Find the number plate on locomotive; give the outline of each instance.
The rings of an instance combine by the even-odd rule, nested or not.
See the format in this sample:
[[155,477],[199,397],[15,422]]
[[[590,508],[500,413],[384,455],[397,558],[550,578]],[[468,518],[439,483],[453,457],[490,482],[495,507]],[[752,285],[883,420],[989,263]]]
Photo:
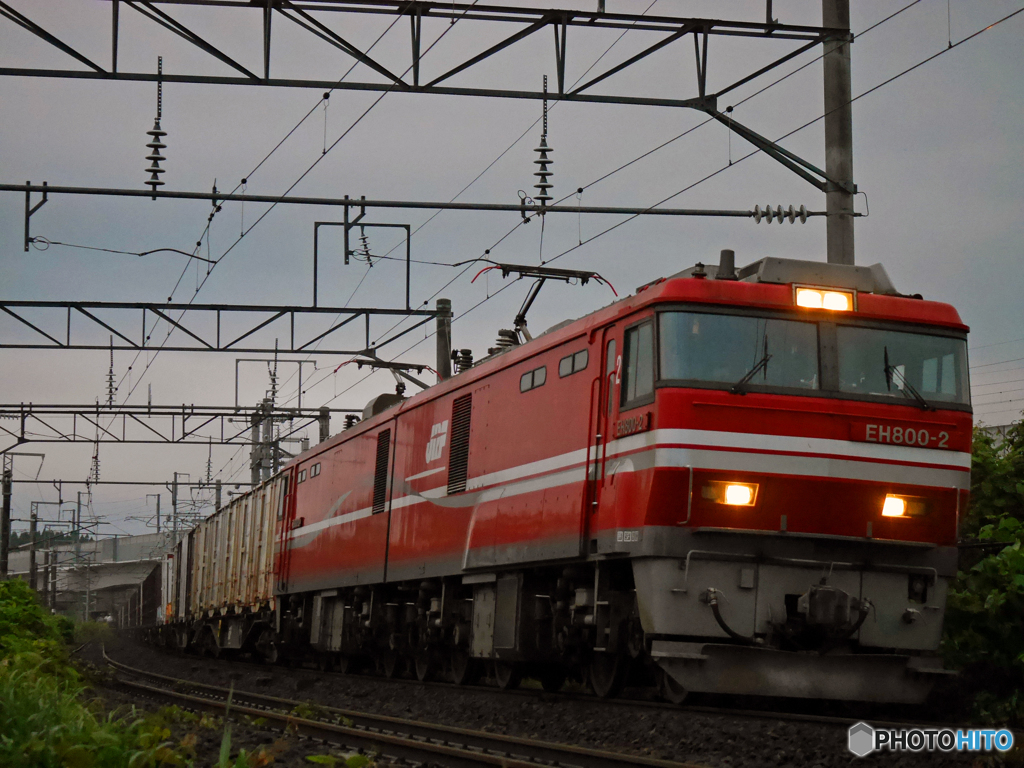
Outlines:
[[853,439],[868,442],[929,448],[950,449],[949,441],[950,435],[949,431],[931,427],[891,424],[868,423],[852,425]]

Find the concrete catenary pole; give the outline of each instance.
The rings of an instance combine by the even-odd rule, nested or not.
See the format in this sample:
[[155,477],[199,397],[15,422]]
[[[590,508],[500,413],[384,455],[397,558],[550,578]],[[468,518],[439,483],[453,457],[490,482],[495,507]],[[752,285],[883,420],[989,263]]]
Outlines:
[[325,442],[330,436],[330,409],[326,406],[322,406],[319,410],[318,422],[319,424],[319,442]]
[[436,302],[436,307],[438,314],[436,320],[436,369],[439,381],[445,380],[451,377],[452,373],[451,346],[451,325],[452,319],[451,300],[439,297]]
[[174,547],[177,542],[178,506],[178,472],[174,472],[171,490],[172,516],[172,529],[171,546]]
[[262,410],[262,406],[258,405],[251,416],[250,437],[251,443],[250,458],[251,480],[251,487],[254,488],[260,483],[260,467],[262,459],[262,453],[260,449],[260,430]]
[[[75,548],[74,567],[77,572],[81,567],[81,500],[82,492],[78,491],[77,495],[74,530],[75,536]],[[85,609],[83,608],[82,621],[86,620]]]
[[824,92],[825,170],[830,180],[826,195],[827,262],[854,265],[854,205],[851,71],[850,14],[850,0],[822,0],[823,27],[844,29],[844,37],[824,43],[823,67],[824,71]]
[[273,465],[277,455],[276,445],[273,436],[274,427],[273,410],[273,402],[270,398],[266,398],[262,401],[263,417],[261,447],[260,480],[265,481],[270,479]]
[[38,510],[37,506],[33,501],[30,514],[30,531],[29,554],[29,580],[30,588],[34,591],[38,591],[37,572],[37,555],[36,551],[37,543],[38,517]]
[[12,468],[5,466],[2,475],[2,513],[0,513],[0,578],[6,578],[8,574],[9,555],[11,524],[11,504],[13,473]]

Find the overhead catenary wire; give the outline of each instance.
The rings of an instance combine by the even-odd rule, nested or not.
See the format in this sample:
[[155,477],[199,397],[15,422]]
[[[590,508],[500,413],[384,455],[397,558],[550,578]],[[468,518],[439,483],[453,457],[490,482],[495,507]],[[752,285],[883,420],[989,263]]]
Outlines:
[[[884,87],[954,49],[1024,12],[1024,6],[1002,17],[996,21],[892,76],[852,98],[847,104],[852,103]],[[683,193],[729,169],[741,162],[761,152],[758,148],[738,160],[715,171],[654,204],[648,208],[659,206]],[[547,264],[569,254],[638,217],[639,214],[634,214],[589,238],[581,243],[562,252],[543,263]],[[805,123],[776,139],[777,143],[818,122],[833,111],[843,108],[846,104],[835,107],[831,111]],[[497,292],[484,299],[465,313],[461,317],[492,298],[514,283],[509,283]],[[422,339],[399,354],[405,354],[427,339]],[[903,8],[898,13],[918,3],[914,2]],[[887,20],[877,23],[875,27]],[[430,333],[426,338],[434,335]],[[889,19],[897,14],[892,14]]]
[[[217,213],[221,211],[221,206],[215,205],[212,212],[208,216],[206,223],[192,254],[184,253],[192,258],[197,258],[210,264],[207,272],[205,276],[197,286],[194,293],[187,302],[190,304],[194,301],[206,283],[223,254],[217,260],[203,259],[197,255],[203,241],[205,238],[209,248],[209,236],[212,223]],[[237,190],[266,163],[269,159],[295,132],[316,110],[319,105],[330,95],[328,91],[295,125],[254,167],[235,187],[233,192]],[[174,332],[177,326],[171,325],[168,330],[165,338],[151,358],[148,359],[142,371],[134,385],[130,387],[128,392],[125,396],[123,402],[127,402],[136,389],[142,382],[152,365],[158,357],[160,351]],[[372,50],[380,41],[394,26],[402,16],[396,16],[395,20],[392,21],[370,46],[367,51]],[[118,382],[118,388],[123,383],[126,377],[129,377],[134,365],[139,359],[141,353],[141,349],[135,356]],[[186,265],[171,291],[168,297],[169,302],[172,298],[174,293],[187,273],[188,265]],[[354,70],[358,63],[357,61],[345,72],[339,80],[340,83]],[[186,310],[183,310],[178,318],[178,323],[183,318]],[[154,331],[159,320],[154,322]],[[116,414],[111,416],[111,421],[116,418]],[[256,225],[250,226],[250,230]],[[244,237],[245,232],[241,233]],[[180,254],[185,252],[178,251]],[[380,101],[379,97],[376,103]],[[259,224],[259,220],[255,223]]]
[[[319,156],[281,196],[282,199],[304,178],[331,150],[339,144],[341,140],[345,138],[354,127],[389,93],[393,90],[394,86],[381,94],[356,120],[324,153]],[[191,304],[200,291],[205,285],[217,264],[243,239],[245,235],[259,224],[272,209],[278,204],[275,203],[260,216],[257,219],[248,229],[242,231],[238,239],[235,240],[228,249],[217,258],[211,268],[207,273],[193,295],[187,302]],[[156,351],[156,353],[147,363],[143,371],[135,385],[130,390],[126,396],[125,401],[130,397],[142,380],[157,357],[162,346],[175,330],[175,326],[171,326],[164,341]],[[428,54],[431,49],[452,29],[451,25],[447,27],[421,55],[421,59]],[[377,43],[397,21],[401,17],[397,17],[377,40]],[[213,219],[212,213],[207,222],[204,232],[208,235],[210,225]],[[345,74],[342,79],[356,67],[355,63]],[[235,187],[236,191],[245,181],[247,177]],[[180,321],[187,310],[183,310],[178,319]],[[475,6],[478,0],[475,0],[470,7]],[[135,360],[137,360],[141,351],[136,354]],[[128,371],[130,371],[134,362],[128,367]],[[413,68],[411,64],[406,73]],[[266,161],[266,157],[257,167]],[[367,50],[372,50],[372,46]],[[197,248],[200,246],[197,242]],[[179,276],[179,285],[181,279]],[[126,371],[125,376],[129,373]],[[123,382],[124,377],[121,378]],[[215,211],[220,208],[218,207]]]
[[971,351],[1009,344],[1024,342],[1024,338],[1017,338],[1019,339],[1014,339],[995,343],[977,346],[970,346]]
[[972,366],[970,368],[972,371],[984,368],[1011,363],[1024,361],[1024,357],[1020,357],[1022,358],[1017,358],[1000,361],[978,365]]
[[[385,91],[375,100],[371,104],[330,146],[325,149],[322,153],[285,191],[281,196],[282,199],[288,195],[319,163],[322,159],[344,139],[388,93],[393,92],[394,86]],[[188,303],[192,303],[202,288],[206,283],[210,275],[219,262],[229,254],[241,241],[247,233],[251,231],[276,207],[277,203],[275,202],[265,211],[247,229],[243,229],[238,237],[215,261],[210,270],[196,289],[195,294],[190,299]],[[462,18],[452,18],[452,23],[424,50],[420,57],[421,61],[453,27],[456,22]],[[141,381],[161,350],[158,348],[152,359],[148,361],[135,386],[131,388],[128,394],[125,398],[125,402],[129,398]],[[377,42],[391,29],[401,16],[397,16],[388,28],[378,38]],[[208,235],[210,224],[214,218],[212,214],[208,220],[204,233]],[[313,109],[300,121],[299,125],[314,111],[320,102],[312,108]],[[174,330],[173,325],[168,332],[167,339],[169,339]],[[352,71],[356,65],[354,64],[342,78]],[[407,74],[412,68],[411,64],[402,75]],[[471,8],[477,4],[478,0],[473,0],[473,2],[469,7]],[[257,165],[257,168],[265,162],[266,158]],[[182,318],[186,310],[183,310],[179,320]],[[246,183],[244,178],[240,185]],[[166,339],[161,345],[161,347],[166,343]],[[295,131],[294,127],[289,135]],[[240,186],[235,186],[236,191]],[[372,50],[372,44],[368,50]],[[215,210],[215,212],[219,210],[218,206]],[[138,353],[135,359],[138,360]],[[130,365],[128,370],[132,370]],[[284,140],[277,145],[279,146]]]
[[[540,123],[544,118],[542,116],[537,118],[510,144],[452,198],[449,202],[454,202],[469,189],[493,167]],[[570,88],[570,90],[581,82],[597,65],[623,38],[636,22],[623,30],[618,36],[576,80]],[[442,291],[466,273],[471,267],[472,259],[460,273],[448,281],[421,304],[426,305]],[[410,237],[416,234],[442,213],[444,209],[439,209],[409,233]],[[526,220],[520,219],[517,224],[495,243],[491,248],[495,247],[514,232]],[[401,245],[400,243],[378,258],[399,261],[405,261],[401,258],[389,256]],[[399,320],[376,339],[375,343],[399,327],[404,320]],[[439,262],[412,260],[413,262],[441,266],[453,267],[462,265]],[[659,0],[653,0],[640,15],[645,16]],[[302,394],[327,378],[323,377],[318,381],[307,385]],[[297,399],[300,393],[296,393],[283,402],[287,403]],[[296,374],[292,373],[285,383],[289,383]],[[561,102],[556,102],[552,109]],[[485,254],[489,253],[490,249],[486,249]],[[366,278],[365,274],[359,285]]]
[[[714,118],[708,118],[703,121],[672,138],[643,153],[639,156],[603,175],[591,182],[566,195],[554,204],[560,204],[570,197],[603,181],[615,174],[648,157],[661,149],[690,134],[709,123],[714,122]],[[734,106],[738,106],[756,97],[817,61],[822,60],[820,55],[780,78],[764,86],[738,102]],[[856,35],[859,37],[877,28],[917,4],[922,0],[913,1],[872,25]],[[607,53],[620,41],[627,30],[625,30],[599,58],[577,79],[576,83],[580,82]],[[525,132],[497,158],[491,165],[503,156],[533,129],[542,118],[537,118]],[[382,338],[400,325],[404,321],[400,320],[377,339]],[[451,280],[438,291],[433,294],[427,301],[437,296],[442,290],[455,281]],[[420,228],[428,223],[442,212],[438,211],[427,220]],[[644,12],[645,15],[655,3],[651,3]],[[580,235],[578,245],[585,244]],[[463,272],[455,277],[462,277]],[[560,103],[556,102],[552,109]],[[463,191],[473,184],[471,183]]]

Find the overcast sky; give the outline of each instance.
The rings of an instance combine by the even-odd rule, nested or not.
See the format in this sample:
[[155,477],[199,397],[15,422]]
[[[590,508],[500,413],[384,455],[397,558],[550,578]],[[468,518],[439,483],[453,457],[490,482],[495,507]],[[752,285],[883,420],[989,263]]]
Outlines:
[[[992,424],[1008,424],[1024,407],[1024,231],[1020,185],[1024,164],[1024,14],[1018,15],[854,103],[854,177],[861,191],[856,208],[871,215],[856,222],[856,262],[884,264],[899,290],[954,304],[970,327],[976,419]],[[541,104],[531,101],[335,91],[325,110],[319,90],[173,84],[164,86],[165,181],[172,190],[230,190],[246,176],[248,193],[281,194],[320,158],[292,195],[449,201],[500,156],[459,200],[510,203],[532,186]],[[0,295],[8,299],[89,300],[304,304],[311,300],[313,221],[340,220],[340,209],[279,205],[238,241],[268,206],[225,204],[200,252],[221,261],[205,282],[207,266],[175,254],[136,257],[60,246],[22,252],[24,195],[0,192]],[[665,203],[673,207],[746,209],[765,204],[824,209],[824,195],[761,153],[739,162],[753,148],[716,123],[706,125],[594,185],[595,180],[707,119],[695,110],[588,104],[554,104],[548,121],[556,199],[584,186],[583,205],[650,206],[725,167],[724,171]],[[157,95],[154,84],[0,77],[0,182],[142,188]],[[599,271],[622,293],[733,248],[741,265],[769,255],[825,260],[825,220],[782,226],[739,219],[640,217],[565,254],[557,265]],[[854,97],[1022,7],[1023,1],[857,0],[851,26],[857,34],[909,4],[908,9],[858,38],[852,49]],[[454,263],[490,253],[498,261],[529,263],[550,259],[622,221],[623,217],[548,215],[544,230],[509,213],[440,213],[373,209],[367,219],[418,226],[411,251],[416,261]],[[59,242],[135,252],[167,247],[191,252],[211,212],[209,202],[56,196],[32,220],[32,233]],[[236,355],[115,353],[118,403],[145,403],[150,384],[154,403],[232,404]],[[478,306],[453,326],[454,344],[482,356],[500,328],[509,326],[530,285],[523,281],[480,304],[507,283],[494,275],[469,283],[478,270],[414,263],[412,303],[450,297],[457,315]],[[0,402],[89,403],[105,395],[107,352],[2,351]],[[773,139],[823,114],[820,61],[745,102],[754,92],[819,55],[814,50],[722,98],[737,120]],[[404,266],[393,261],[341,263],[341,237],[336,229],[322,236],[321,305],[400,307]],[[233,71],[122,4],[119,69],[154,72],[160,54],[168,72],[233,75]],[[104,67],[109,61],[109,3],[90,0],[12,0],[13,6]],[[450,81],[453,86],[538,90],[543,75],[556,76],[551,33],[531,37]],[[605,82],[595,92],[686,98],[696,95],[693,48],[687,38]],[[169,479],[173,471],[205,475],[207,451],[202,448],[100,445],[102,480]],[[336,80],[350,70],[352,59],[279,17],[274,26],[272,76]],[[168,11],[253,71],[262,71],[260,11],[174,8]],[[387,374],[335,368],[343,359],[313,354],[317,371],[306,370],[304,405],[358,408],[394,384]],[[423,60],[423,82],[512,32],[512,25],[424,22],[424,47],[442,37]],[[567,83],[574,83],[604,54],[593,75],[656,42],[657,35],[569,29]],[[709,90],[714,91],[797,47],[791,42],[713,38],[709,56]],[[27,445],[18,450],[47,453],[38,484],[16,485],[15,516],[26,518],[30,500],[57,500],[49,479],[83,480],[89,471],[91,445]],[[547,285],[528,316],[534,331],[599,308],[614,299],[607,287]],[[83,68],[75,61],[0,17],[0,67]],[[154,488],[99,486],[92,509],[110,523],[104,533],[144,530],[127,517],[152,513]],[[761,21],[765,3],[659,0],[648,13]],[[323,14],[318,17],[365,51],[395,20],[389,16]],[[372,53],[397,74],[409,67],[408,26],[403,19],[382,37]],[[785,140],[782,145],[823,168],[823,129],[820,121]],[[248,479],[246,451],[214,446],[213,473],[226,481]],[[419,329],[381,353],[432,365],[433,342]],[[820,25],[819,3],[774,1],[774,15],[783,23]],[[254,405],[268,387],[265,367],[242,368],[241,401]],[[396,230],[367,230],[372,253],[385,255],[402,241]],[[281,403],[295,404],[295,365],[283,364]],[[607,0],[608,11],[644,12],[651,0]],[[15,460],[15,478],[35,478],[39,461],[24,456]],[[380,83],[381,76],[358,65],[346,80]],[[521,4],[595,9],[596,0]],[[4,339],[26,338],[9,319],[1,319]],[[252,170],[312,110],[311,114],[256,172]],[[271,345],[284,327],[263,335]]]

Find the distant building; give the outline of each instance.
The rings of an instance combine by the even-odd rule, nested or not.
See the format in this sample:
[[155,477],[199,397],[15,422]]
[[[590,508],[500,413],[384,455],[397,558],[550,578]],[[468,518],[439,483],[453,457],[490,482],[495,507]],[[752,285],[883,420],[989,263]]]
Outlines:
[[[108,617],[120,624],[138,624],[144,615],[152,622],[158,612],[160,565],[171,549],[171,537],[169,533],[110,538],[36,549],[37,590],[42,600],[57,612],[77,618],[100,619]],[[30,552],[20,548],[10,553],[9,567],[11,576],[30,581]]]

